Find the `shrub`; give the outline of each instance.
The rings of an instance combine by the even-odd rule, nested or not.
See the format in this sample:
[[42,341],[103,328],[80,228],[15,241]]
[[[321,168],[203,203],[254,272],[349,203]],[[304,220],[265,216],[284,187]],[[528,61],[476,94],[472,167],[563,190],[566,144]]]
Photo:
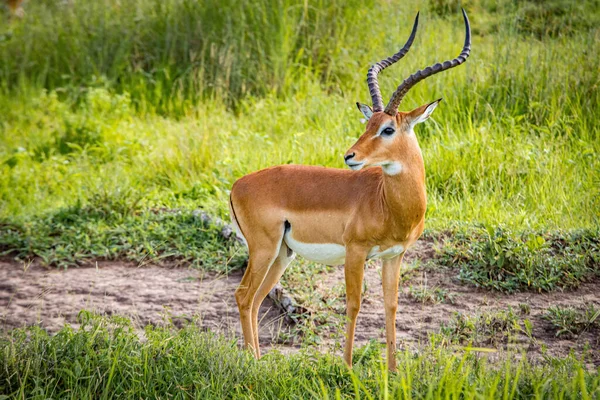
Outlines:
[[443,265],[459,268],[459,279],[479,286],[508,292],[530,289],[541,291],[549,291],[557,288],[576,287],[581,282],[600,274],[600,236],[598,230],[578,230],[570,232],[557,231],[548,233],[534,232],[524,232],[516,234],[502,227],[488,229],[476,228],[453,232],[444,239],[437,254],[439,260]]
[[593,304],[590,304],[586,307],[577,308],[556,306],[549,307],[546,311],[544,318],[551,322],[553,326],[557,329],[556,336],[569,335],[574,336],[594,327],[600,328],[600,309]]

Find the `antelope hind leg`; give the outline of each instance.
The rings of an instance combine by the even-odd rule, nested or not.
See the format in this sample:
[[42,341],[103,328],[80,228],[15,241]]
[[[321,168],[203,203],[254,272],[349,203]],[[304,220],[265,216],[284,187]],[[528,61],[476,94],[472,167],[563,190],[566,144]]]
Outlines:
[[241,282],[235,292],[235,296],[239,311],[241,324],[244,338],[244,348],[251,348],[254,355],[258,356],[256,345],[257,341],[254,337],[254,332],[252,320],[252,309],[255,297],[276,257],[279,253],[279,249],[281,245],[282,235],[278,239],[274,240],[263,236],[259,242],[255,236],[249,244],[249,260],[248,265]]
[[252,309],[252,319],[253,329],[254,345],[257,358],[260,358],[260,352],[258,330],[258,314],[261,304],[269,293],[278,282],[289,264],[294,259],[294,254],[289,251],[286,243],[282,241],[279,253],[277,257],[269,269],[267,275],[261,285],[254,298]]

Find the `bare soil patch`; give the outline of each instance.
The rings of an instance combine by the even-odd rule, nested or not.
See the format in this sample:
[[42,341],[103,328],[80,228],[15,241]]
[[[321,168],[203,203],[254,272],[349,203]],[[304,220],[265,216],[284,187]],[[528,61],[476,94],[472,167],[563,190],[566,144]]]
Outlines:
[[[140,267],[130,263],[102,261],[91,267],[72,268],[65,270],[43,267],[35,263],[28,266],[9,260],[0,261],[0,329],[36,324],[54,333],[66,323],[77,326],[77,316],[80,310],[85,309],[109,315],[116,314],[130,317],[137,325],[162,324],[168,317],[178,325],[197,317],[203,327],[241,337],[234,292],[243,274],[240,270],[227,276],[205,273],[196,269],[180,267],[174,268],[153,265]],[[438,332],[442,322],[450,320],[456,311],[471,314],[484,311],[504,310],[510,307],[519,310],[520,304],[528,304],[530,312],[524,317],[532,321],[536,344],[523,340],[524,349],[539,354],[544,345],[549,355],[563,355],[571,351],[582,352],[586,346],[591,349],[593,363],[600,366],[600,339],[596,332],[585,332],[578,336],[566,339],[556,337],[551,324],[541,317],[550,305],[577,306],[593,303],[600,307],[600,280],[584,284],[576,290],[563,292],[502,294],[462,284],[455,279],[456,271],[431,268],[419,268],[401,288],[397,321],[399,346],[426,344],[430,332]],[[384,312],[379,264],[370,264],[365,275],[366,289],[356,332],[356,341],[359,346],[373,339],[384,342]],[[281,344],[281,332],[289,332],[290,324],[268,298],[261,309],[260,336],[261,345],[267,348],[275,346],[285,352],[294,350],[298,346]],[[424,304],[416,301],[408,295],[410,285],[417,286],[439,287],[454,295],[454,303]],[[339,285],[343,283],[343,266],[323,275],[321,290],[339,293]],[[431,243],[421,242],[408,254],[405,262],[409,264],[418,259],[429,259],[431,264],[432,248]],[[322,344],[327,347],[333,344],[334,339],[328,339]]]
[[[25,326],[37,324],[50,332],[57,332],[66,322],[76,327],[78,313],[84,309],[108,315],[116,314],[129,317],[139,326],[150,324],[161,324],[170,318],[177,326],[198,317],[205,328],[241,335],[241,330],[238,326],[238,314],[234,296],[235,289],[241,280],[243,274],[240,270],[227,276],[207,273],[191,268],[172,268],[152,265],[140,267],[131,263],[102,261],[93,266],[81,267],[64,270],[43,267],[34,263],[28,267],[16,262],[0,262],[0,325],[5,328]],[[260,341],[268,343],[284,323],[284,318],[274,306],[271,300],[267,299],[262,307]]]

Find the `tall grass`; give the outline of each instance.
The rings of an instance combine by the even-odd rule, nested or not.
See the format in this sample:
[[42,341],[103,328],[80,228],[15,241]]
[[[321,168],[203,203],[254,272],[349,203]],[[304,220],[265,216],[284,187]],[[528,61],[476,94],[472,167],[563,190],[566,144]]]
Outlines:
[[165,112],[174,112],[207,96],[225,100],[229,105],[248,94],[259,95],[286,90],[293,86],[296,77],[308,69],[327,82],[329,75],[344,76],[346,67],[343,63],[351,57],[340,44],[357,38],[356,28],[365,30],[372,18],[364,18],[375,2],[329,1],[307,2],[295,0],[264,0],[255,2],[175,0],[131,1],[102,0],[91,2],[74,2],[67,4],[55,1],[32,2],[28,7],[29,14],[22,23],[13,25],[10,38],[5,39],[0,50],[0,78],[10,89],[30,81],[49,89],[86,87],[94,84],[97,77],[105,77],[116,90],[128,92],[143,110],[146,106]]
[[432,346],[417,353],[406,351],[399,354],[398,373],[389,374],[383,362],[380,345],[372,343],[356,351],[354,368],[351,372],[343,365],[341,358],[304,351],[287,357],[273,350],[258,362],[247,353],[239,351],[235,342],[202,330],[192,325],[178,330],[168,323],[160,327],[146,327],[141,340],[127,319],[117,317],[102,318],[85,313],[80,314],[82,325],[79,329],[65,327],[53,337],[38,328],[12,330],[0,336],[0,393],[17,398],[165,398],[258,398],[262,399],[353,398],[435,399],[456,398],[512,399],[533,398],[595,399],[600,393],[600,376],[596,370],[586,368],[585,359],[577,360],[573,356],[562,359],[549,358],[541,364],[510,356],[496,365],[488,362],[485,356],[465,350],[452,353],[441,347]]

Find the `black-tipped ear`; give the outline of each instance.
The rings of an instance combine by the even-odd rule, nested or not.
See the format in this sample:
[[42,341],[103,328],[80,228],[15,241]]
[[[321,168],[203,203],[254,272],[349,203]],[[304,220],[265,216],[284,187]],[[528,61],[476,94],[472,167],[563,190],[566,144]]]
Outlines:
[[430,103],[417,108],[412,111],[408,114],[409,118],[409,125],[413,126],[419,123],[423,122],[428,119],[433,112],[437,106],[442,100],[442,98]]
[[365,104],[364,104],[357,102],[356,104],[358,108],[367,120],[369,120],[373,114],[373,111],[371,107]]

